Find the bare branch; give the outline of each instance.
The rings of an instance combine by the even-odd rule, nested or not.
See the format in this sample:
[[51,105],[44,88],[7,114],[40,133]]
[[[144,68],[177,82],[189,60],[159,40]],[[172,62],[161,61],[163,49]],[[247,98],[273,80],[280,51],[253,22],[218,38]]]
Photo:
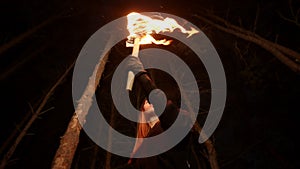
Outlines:
[[58,80],[51,88],[48,92],[43,99],[41,103],[35,112],[29,120],[23,129],[20,134],[16,139],[13,144],[5,155],[1,162],[0,169],[4,169],[8,161],[11,157],[15,151],[17,147],[23,138],[27,133],[28,130],[36,119],[37,119],[44,107],[48,100],[51,96],[52,94],[65,78],[68,74],[75,64],[75,60],[69,67]]
[[238,47],[238,45],[237,40],[234,44],[236,55],[240,56],[240,59],[245,63],[243,64],[248,65],[244,57],[245,53],[246,52],[242,53],[240,47]]
[[278,11],[279,12],[277,12],[281,19],[282,18],[284,20],[294,24],[299,27],[300,27],[300,23],[298,22],[298,18],[300,10],[300,7],[297,11],[296,14],[295,14],[292,2],[292,0],[288,0],[290,1],[288,2],[290,11],[292,18],[285,17],[282,13]]
[[[300,23],[298,21],[298,17],[296,16],[292,19],[286,17],[280,12],[278,12],[278,14],[280,17],[281,18],[284,20],[294,24],[300,28]],[[298,15],[298,12],[297,13]]]
[[[295,72],[298,73],[300,73],[300,65],[290,59],[282,53],[283,49],[283,48],[280,49],[280,51],[278,47],[281,45],[276,45],[276,44],[259,37],[259,36],[251,32],[246,34],[243,32],[250,32],[238,27],[235,29],[225,28],[227,27],[222,26],[211,21],[211,20],[199,15],[196,15],[197,18],[211,25],[220,30],[225,32],[236,36],[247,41],[254,43],[260,46],[271,53],[276,57],[283,63],[286,65]],[[295,52],[294,55],[295,57],[296,55],[299,59],[300,61],[300,54]],[[240,30],[242,31],[237,31],[237,29]],[[287,52],[287,50],[285,50],[283,51]],[[231,27],[235,27],[237,26],[233,26]]]
[[[207,12],[201,12],[201,15],[204,16],[209,17],[207,18],[203,18],[210,21],[210,19],[212,19],[218,22],[220,22],[225,25],[232,30],[237,31],[235,32],[240,33],[257,38],[271,46],[278,49],[279,50],[283,53],[290,56],[299,61],[300,59],[300,54],[297,52],[293,50],[278,44],[268,40],[262,37],[255,33],[248,30],[246,30],[242,28],[229,23],[229,22],[222,18],[215,15],[211,14]],[[196,17],[199,15],[195,15]],[[217,24],[215,23],[215,25],[219,25]],[[212,23],[214,23],[213,21]],[[220,24],[219,26],[221,26]]]
[[290,10],[293,17],[295,17],[294,10],[293,11],[292,1],[294,0],[290,0],[288,1]]
[[7,43],[1,46],[0,47],[0,54],[4,53],[4,52],[17,44],[22,41],[26,38],[30,36],[45,26],[51,23],[57,19],[58,19],[60,15],[61,17],[61,12],[60,14],[53,16],[44,21],[38,25],[25,32],[13,39]]
[[14,72],[23,65],[28,61],[33,58],[39,55],[46,49],[47,45],[48,44],[44,45],[40,47],[33,52],[28,55],[27,56],[22,58],[22,60],[19,60],[14,63],[11,64],[8,69],[4,72],[0,74],[0,80],[2,80],[6,78]]
[[[32,105],[29,103],[28,102],[29,107],[29,111],[26,114],[22,119],[22,121],[17,124],[16,125],[15,129],[13,131],[1,146],[0,150],[0,154],[2,154],[2,151],[3,153],[6,148],[7,150],[7,147],[11,144],[13,139],[16,137],[19,132],[21,132],[21,128],[23,127],[30,117],[30,116],[34,114],[34,110]],[[39,104],[35,105],[36,106]]]

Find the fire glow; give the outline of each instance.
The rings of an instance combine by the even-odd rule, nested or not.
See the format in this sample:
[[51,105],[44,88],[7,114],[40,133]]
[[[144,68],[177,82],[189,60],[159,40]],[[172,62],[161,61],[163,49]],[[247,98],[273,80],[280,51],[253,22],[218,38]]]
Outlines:
[[130,34],[127,38],[129,39],[127,40],[132,40],[138,38],[140,39],[138,44],[152,44],[150,43],[165,45],[169,45],[171,42],[171,40],[167,40],[165,39],[161,40],[157,40],[150,34],[158,34],[161,32],[172,32],[176,29],[179,29],[182,33],[187,34],[187,38],[188,38],[194,34],[199,33],[199,31],[192,27],[188,30],[187,30],[183,27],[177,23],[177,21],[173,19],[168,17],[164,19],[159,17],[158,19],[154,19],[150,17],[134,12],[133,12],[127,15],[127,17],[128,23],[127,28]]
[[[187,34],[187,38],[193,35],[194,34],[199,33],[199,31],[192,27],[188,30],[187,30],[182,26],[177,23],[177,21],[171,18],[163,18],[158,16],[154,16],[158,19],[153,18],[134,12],[133,12],[127,15],[127,17],[128,25],[127,23],[127,28],[130,34],[129,33],[128,39],[126,42],[126,47],[133,47],[132,53],[131,55],[135,57],[138,57],[139,53],[139,46],[145,44],[151,44],[153,43],[159,45],[169,45],[171,42],[171,40],[167,40],[165,39],[161,40],[157,40],[150,34],[157,34],[161,32],[172,32],[176,29],[179,29],[182,33]],[[134,79],[135,74],[131,71],[129,71],[128,74],[126,89],[131,91]]]

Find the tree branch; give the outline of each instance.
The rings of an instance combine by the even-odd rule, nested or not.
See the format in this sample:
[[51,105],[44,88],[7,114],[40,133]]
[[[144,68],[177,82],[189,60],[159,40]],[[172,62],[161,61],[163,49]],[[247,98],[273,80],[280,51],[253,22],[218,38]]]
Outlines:
[[44,107],[48,100],[56,89],[62,82],[68,74],[73,67],[75,63],[75,60],[68,68],[64,73],[52,87],[48,92],[37,109],[34,113],[18,136],[13,144],[5,155],[1,162],[0,169],[4,169],[8,161],[11,157],[15,151],[15,150],[23,138],[27,133],[28,130],[41,113]]
[[[254,43],[260,46],[271,53],[276,57],[283,63],[286,65],[295,72],[298,73],[300,73],[300,65],[296,63],[290,59],[282,53],[282,47],[280,51],[277,46],[262,38],[259,38],[258,35],[254,36],[253,37],[253,33],[250,34],[250,33],[245,34],[243,29],[238,27],[234,29],[227,28],[211,21],[211,20],[199,15],[195,15],[195,17],[211,25],[220,30],[225,32],[236,36],[247,41]],[[236,29],[243,30],[243,32],[239,31]],[[300,54],[296,53],[297,54],[299,54],[295,56],[297,56]],[[245,31],[248,32],[250,31]]]
[[18,36],[7,43],[3,44],[5,45],[0,46],[0,55],[6,51],[7,50],[19,43],[36,32],[45,26],[51,23],[61,16],[62,13],[59,14],[54,16],[53,16],[44,21],[38,25],[32,28]]
[[[208,154],[208,160],[210,164],[211,168],[212,169],[219,169],[219,166],[217,158],[217,153],[215,149],[212,141],[208,138],[204,143],[205,146]],[[186,104],[187,108],[191,115],[191,119],[196,119],[195,114],[193,111],[193,109],[190,101],[187,96],[186,92],[183,90],[181,93],[183,99]],[[202,128],[198,122],[196,120],[194,126],[194,127],[196,131],[201,135],[199,136],[207,138],[206,134],[203,131],[203,134],[201,134]],[[171,68],[171,70],[173,73],[174,71],[176,76],[180,76],[178,74],[172,66]],[[177,78],[176,78],[174,79],[179,79]]]
[[[242,28],[229,23],[229,22],[222,18],[215,15],[211,14],[207,12],[206,13],[202,12],[201,11],[201,15],[205,16],[216,21],[220,22],[225,25],[232,30],[237,31],[235,32],[240,33],[257,38],[271,46],[278,49],[279,50],[283,53],[290,56],[299,61],[300,61],[300,54],[297,52],[293,50],[278,44],[268,40],[262,37],[255,33],[248,30],[246,30]],[[194,15],[200,19],[198,15]],[[203,18],[209,21],[209,20],[203,17],[201,18]],[[213,26],[218,24],[215,23]],[[214,23],[212,22],[210,21],[210,23]],[[219,26],[221,26],[220,24]]]
[[[284,20],[294,24],[300,28],[300,23],[298,22],[298,18],[296,15],[294,19],[291,19],[286,17],[282,14],[279,12],[278,13],[278,14],[280,17],[281,18]],[[297,14],[298,16],[299,11],[298,9]]]

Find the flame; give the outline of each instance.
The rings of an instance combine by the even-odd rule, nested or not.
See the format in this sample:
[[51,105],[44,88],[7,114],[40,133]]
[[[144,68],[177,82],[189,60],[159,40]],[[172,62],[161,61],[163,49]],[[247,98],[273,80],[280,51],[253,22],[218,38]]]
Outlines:
[[129,40],[131,40],[138,37],[140,38],[140,43],[138,44],[149,44],[153,43],[156,44],[169,45],[171,42],[171,40],[165,40],[167,39],[160,40],[156,40],[153,36],[152,38],[151,34],[156,33],[157,34],[161,32],[172,32],[176,29],[179,29],[182,33],[187,34],[188,34],[187,38],[188,38],[194,34],[199,33],[199,31],[192,27],[188,30],[187,30],[183,27],[177,23],[177,21],[171,18],[166,17],[168,18],[162,19],[164,18],[154,19],[153,18],[134,12],[133,12],[127,15],[127,17],[128,23],[127,28],[130,34],[128,37]]

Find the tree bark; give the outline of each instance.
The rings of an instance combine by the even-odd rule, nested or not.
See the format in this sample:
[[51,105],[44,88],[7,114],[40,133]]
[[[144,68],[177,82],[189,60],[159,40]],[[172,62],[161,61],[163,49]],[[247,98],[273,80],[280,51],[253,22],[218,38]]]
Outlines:
[[96,66],[92,75],[89,79],[88,85],[87,86],[83,94],[78,103],[77,107],[73,116],[69,124],[65,133],[62,138],[61,138],[59,147],[56,153],[52,163],[52,169],[68,169],[71,167],[73,158],[75,154],[76,149],[78,145],[79,141],[80,132],[82,127],[78,120],[78,116],[79,116],[83,117],[80,119],[85,119],[86,116],[92,103],[92,98],[96,90],[96,86],[99,84],[101,76],[103,72],[110,52],[108,52]]

